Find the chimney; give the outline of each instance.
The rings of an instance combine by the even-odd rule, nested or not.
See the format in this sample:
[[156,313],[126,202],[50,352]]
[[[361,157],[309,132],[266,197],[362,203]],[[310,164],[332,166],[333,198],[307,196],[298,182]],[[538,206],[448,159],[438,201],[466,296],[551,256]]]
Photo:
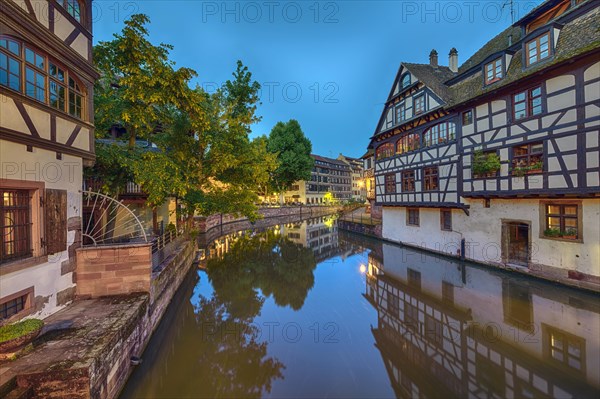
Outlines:
[[449,68],[452,72],[457,73],[458,71],[458,52],[456,48],[452,48],[450,51],[449,56]]
[[439,67],[438,66],[438,54],[436,50],[434,48],[430,53],[429,57],[430,61],[430,65],[435,68]]

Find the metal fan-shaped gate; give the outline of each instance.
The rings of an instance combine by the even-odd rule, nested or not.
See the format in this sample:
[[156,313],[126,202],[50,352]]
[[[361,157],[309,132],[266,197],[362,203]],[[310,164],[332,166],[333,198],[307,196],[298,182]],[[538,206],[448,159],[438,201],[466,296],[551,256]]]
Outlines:
[[138,243],[148,242],[146,233],[143,224],[133,211],[121,202],[104,194],[90,191],[82,191],[83,210],[82,225],[82,232],[83,246],[113,245],[117,244]]

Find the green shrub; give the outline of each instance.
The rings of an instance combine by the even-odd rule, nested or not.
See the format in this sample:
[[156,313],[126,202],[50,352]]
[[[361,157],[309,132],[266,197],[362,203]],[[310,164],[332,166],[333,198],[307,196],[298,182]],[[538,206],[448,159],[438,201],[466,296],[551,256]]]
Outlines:
[[29,319],[13,324],[7,325],[0,327],[0,343],[2,343],[17,338],[21,337],[41,328],[44,324],[44,322],[38,319]]

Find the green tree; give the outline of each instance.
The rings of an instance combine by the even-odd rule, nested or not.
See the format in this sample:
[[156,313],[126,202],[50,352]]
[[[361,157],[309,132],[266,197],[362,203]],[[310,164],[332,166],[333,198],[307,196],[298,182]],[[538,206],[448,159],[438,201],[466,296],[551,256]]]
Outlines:
[[291,188],[294,183],[300,180],[309,180],[314,163],[314,159],[310,156],[312,151],[312,146],[311,142],[304,134],[298,121],[293,119],[286,122],[278,122],[273,128],[268,137],[267,144],[268,151],[277,155],[277,167],[271,176],[270,185],[273,190],[280,193]]
[[[115,195],[128,179],[141,185],[148,195],[147,204],[153,207],[161,205],[169,195],[178,197],[189,215],[198,212],[205,215],[217,212],[242,214],[253,219],[258,217],[255,205],[258,187],[267,183],[276,165],[276,155],[267,152],[267,141],[263,138],[250,140],[251,125],[261,120],[257,113],[260,85],[253,80],[248,68],[238,61],[233,77],[211,96],[198,87],[191,89],[188,82],[197,72],[187,68],[174,69],[174,64],[168,57],[172,46],[164,44],[155,47],[148,41],[147,16],[134,14],[126,23],[122,34],[117,34],[113,41],[100,43],[95,50],[95,60],[102,76],[97,85],[95,100],[98,132],[106,131],[115,123],[122,125],[128,133],[128,142],[98,146],[96,167],[88,173],[99,174],[107,183],[106,190]],[[153,148],[141,148],[135,145],[135,138],[152,139]]]

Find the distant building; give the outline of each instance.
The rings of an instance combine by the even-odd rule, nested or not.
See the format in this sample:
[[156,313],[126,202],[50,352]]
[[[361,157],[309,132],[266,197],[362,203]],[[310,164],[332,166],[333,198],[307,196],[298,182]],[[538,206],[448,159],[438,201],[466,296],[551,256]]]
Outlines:
[[298,202],[305,204],[316,204],[337,203],[346,201],[352,198],[352,170],[349,164],[340,160],[315,155],[311,155],[315,161],[315,165],[312,172],[310,181],[300,181],[294,184],[291,189],[284,194],[284,199],[285,203]]
[[350,166],[351,170],[352,198],[356,201],[364,202],[366,199],[366,190],[364,178],[364,171],[363,160],[346,156],[340,153],[337,159],[346,162]]
[[454,255],[461,252],[460,243],[464,239],[463,255],[468,259],[576,284],[600,284],[600,168],[599,126],[600,122],[600,31],[597,26],[600,18],[600,3],[592,0],[547,0],[487,43],[459,67],[457,49],[450,50],[448,66],[439,65],[437,51],[431,51],[429,64],[401,63],[369,147],[375,151],[376,203],[383,207],[383,236],[387,239]]

